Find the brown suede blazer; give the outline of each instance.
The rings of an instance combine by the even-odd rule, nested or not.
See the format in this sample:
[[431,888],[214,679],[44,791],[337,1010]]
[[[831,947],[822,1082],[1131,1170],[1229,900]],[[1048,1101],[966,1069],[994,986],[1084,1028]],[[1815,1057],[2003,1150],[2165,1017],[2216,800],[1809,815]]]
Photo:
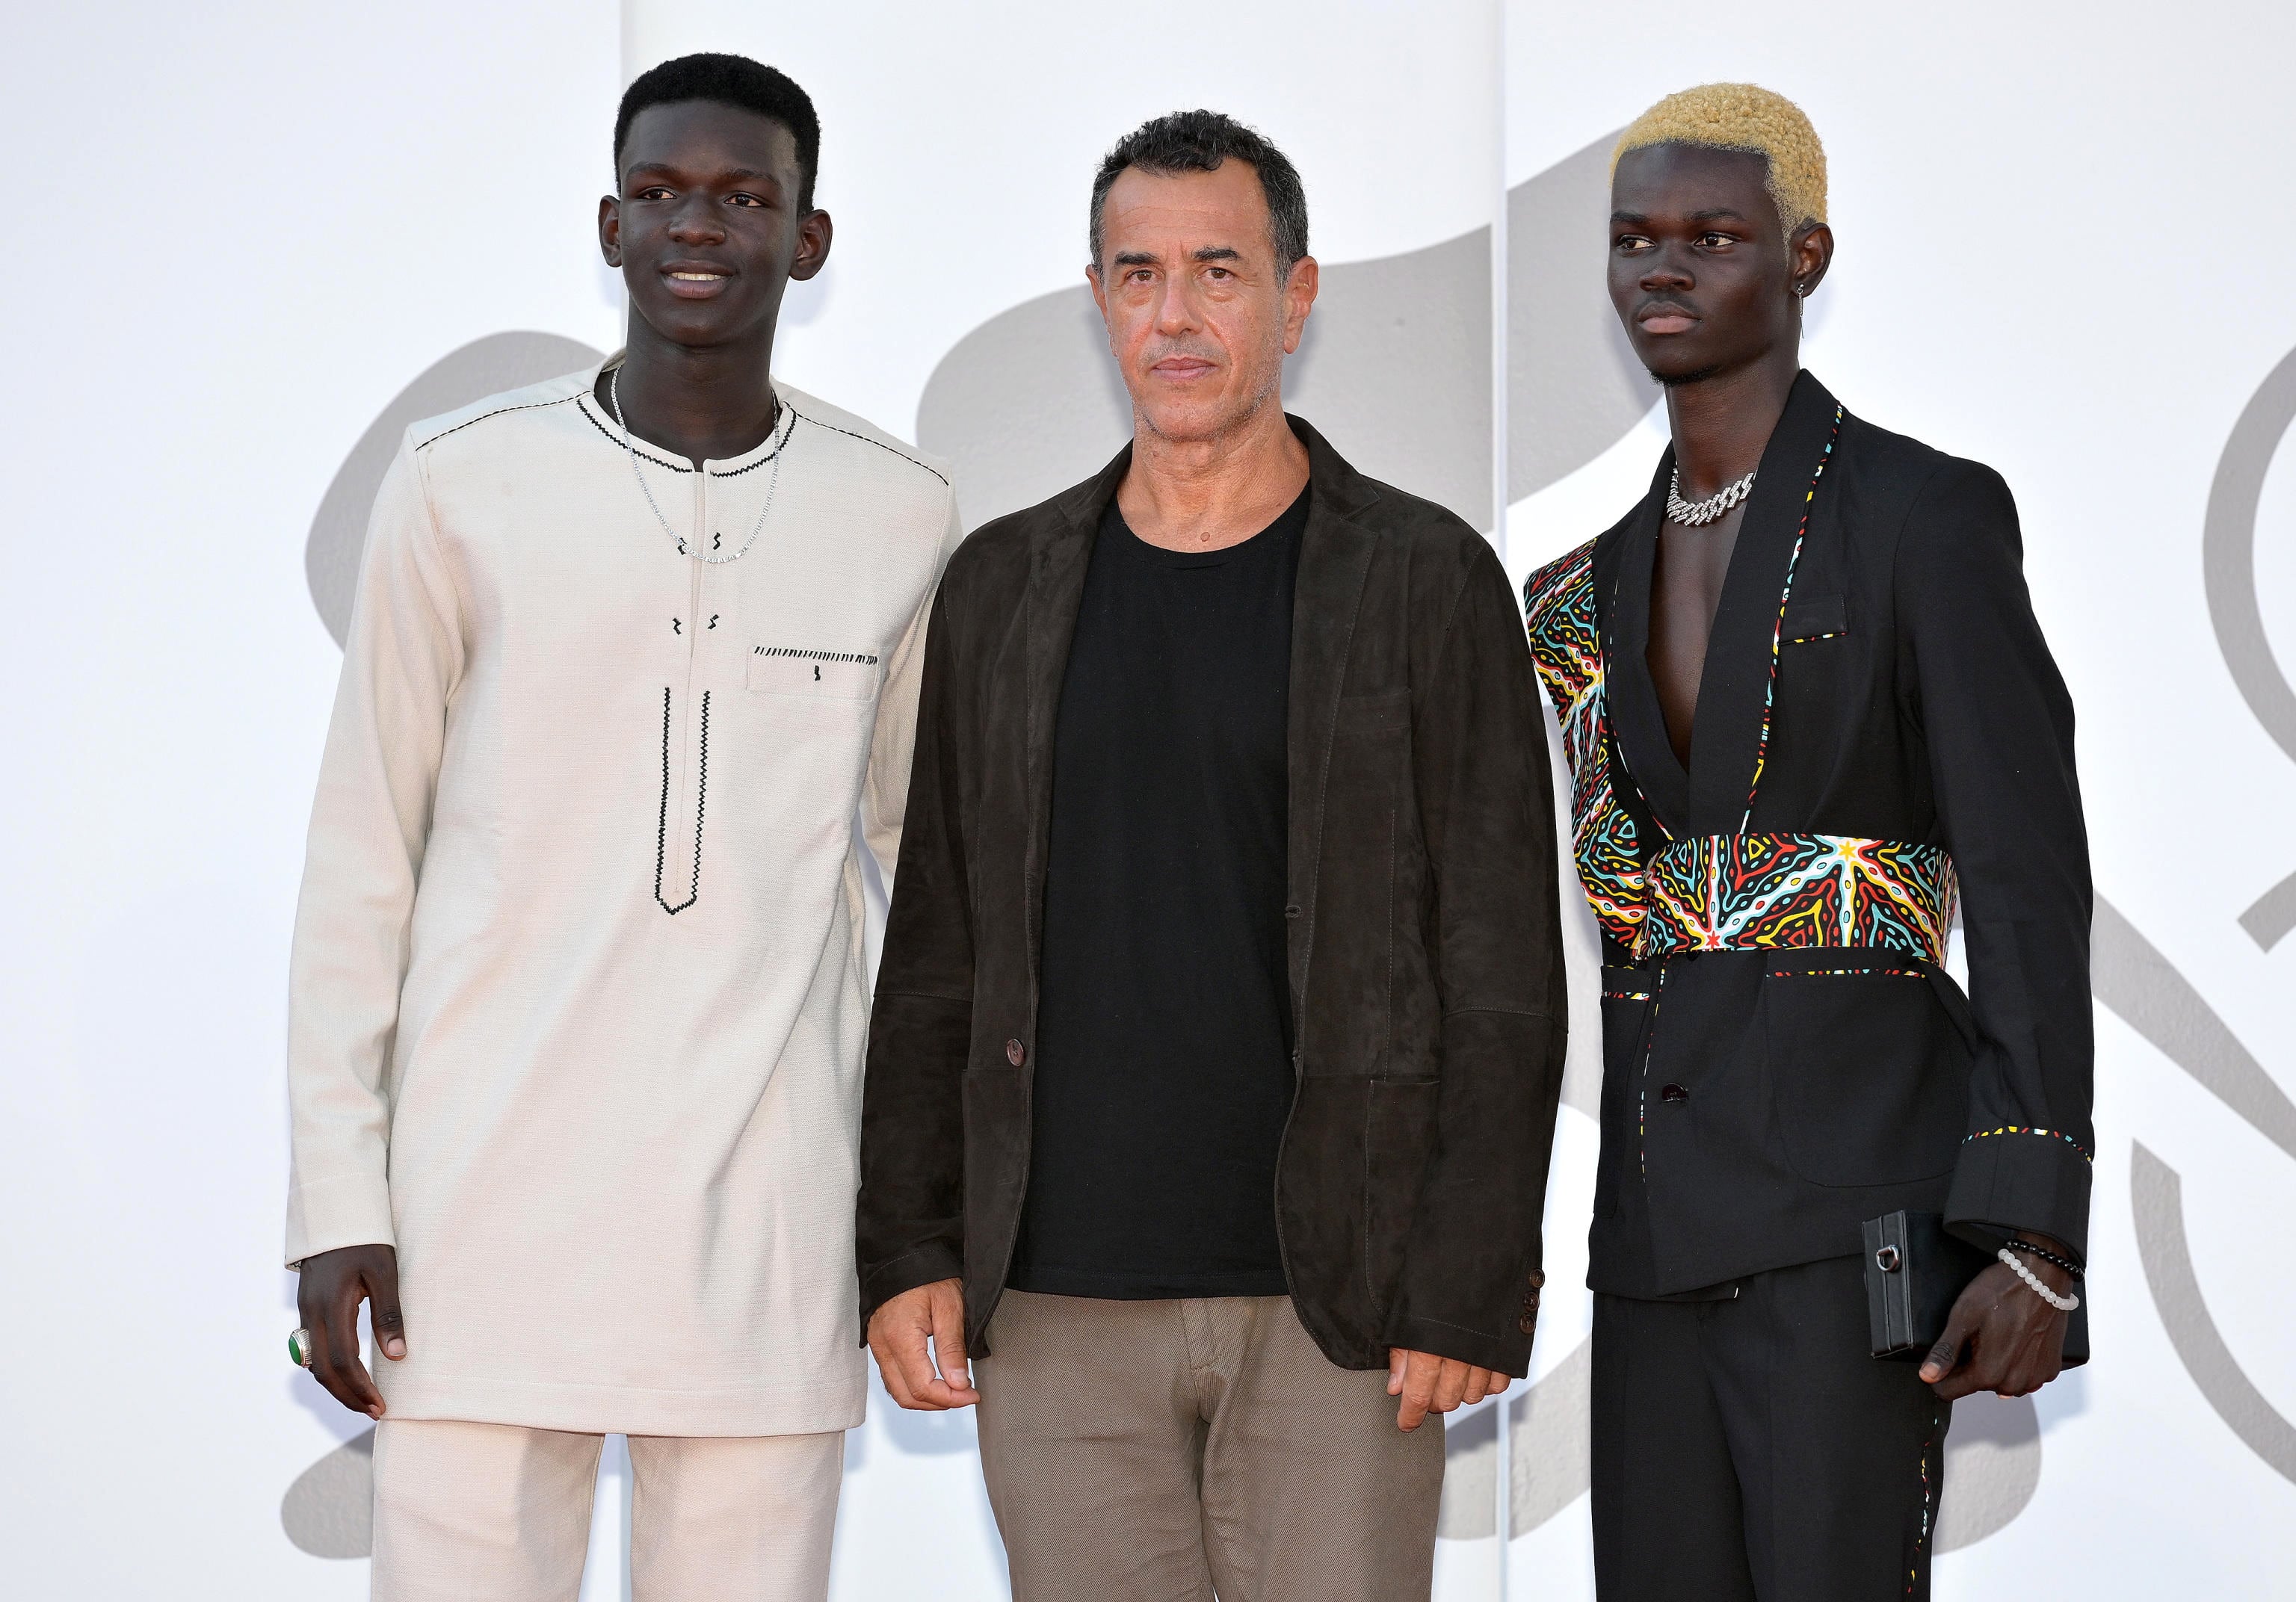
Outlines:
[[[1357,474],[1311,428],[1292,420],[1310,456],[1311,504],[1298,571],[1291,672],[1288,947],[1298,1086],[1281,1153],[1275,1206],[1289,1287],[1303,1324],[1336,1365],[1368,1370],[1400,1345],[1523,1375],[1541,1282],[1541,1210],[1566,1037],[1551,789],[1538,685],[1506,576],[1487,542],[1451,512]],[[1034,1032],[1055,713],[1095,527],[1130,462],[1129,446],[1092,480],[974,533],[950,560],[931,618],[911,791],[867,1048],[857,1228],[861,1318],[904,1290],[955,1276],[964,1280],[968,1350],[978,1355],[1008,1271],[1029,1168]]]

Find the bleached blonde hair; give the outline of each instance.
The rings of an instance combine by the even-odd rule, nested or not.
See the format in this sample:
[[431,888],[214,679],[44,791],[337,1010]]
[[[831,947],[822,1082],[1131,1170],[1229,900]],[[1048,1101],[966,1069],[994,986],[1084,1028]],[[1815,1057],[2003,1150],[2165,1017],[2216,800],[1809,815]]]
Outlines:
[[1807,115],[1790,100],[1768,89],[1745,83],[1713,83],[1669,94],[1644,111],[1624,131],[1614,151],[1611,167],[1614,176],[1619,159],[1630,151],[1672,143],[1757,153],[1767,159],[1767,185],[1789,239],[1800,227],[1826,222],[1826,162],[1823,146]]

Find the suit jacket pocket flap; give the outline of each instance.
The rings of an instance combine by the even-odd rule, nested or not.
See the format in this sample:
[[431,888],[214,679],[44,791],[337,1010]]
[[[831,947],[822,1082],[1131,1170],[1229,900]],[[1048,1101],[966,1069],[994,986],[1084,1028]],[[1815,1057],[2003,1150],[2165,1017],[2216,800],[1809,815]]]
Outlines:
[[1782,638],[1790,643],[1847,633],[1846,606],[1842,595],[1833,594],[1791,601],[1784,609]]

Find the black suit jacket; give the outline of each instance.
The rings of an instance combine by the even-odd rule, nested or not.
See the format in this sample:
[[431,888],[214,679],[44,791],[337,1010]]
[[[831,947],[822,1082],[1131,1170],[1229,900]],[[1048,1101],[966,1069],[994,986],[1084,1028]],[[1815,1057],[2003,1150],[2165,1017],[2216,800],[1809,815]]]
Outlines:
[[2091,892],[2069,698],[2030,606],[2014,503],[1998,474],[1848,416],[1805,371],[1764,454],[1713,624],[1687,772],[1673,754],[1646,660],[1653,561],[1673,458],[1669,448],[1643,503],[1595,543],[1593,568],[1611,722],[1613,782],[1646,856],[1663,838],[1750,833],[1821,834],[1927,843],[1949,852],[1959,876],[1969,993],[1933,963],[1844,947],[1706,951],[1646,961],[1606,938],[1603,1136],[1589,1280],[1597,1290],[1643,1296],[1687,1293],[1750,1272],[1859,1250],[1859,1222],[1900,1207],[1944,1213],[1956,1231],[1988,1245],[2018,1230],[2048,1233],[2085,1252],[2090,1186],[2092,1037],[2088,960]]
[[[1305,1327],[1336,1365],[1374,1369],[1398,1345],[1521,1375],[1528,1362],[1541,1261],[1540,1221],[1565,1030],[1550,791],[1535,674],[1505,574],[1485,540],[1447,511],[1357,474],[1312,429],[1292,421],[1309,453],[1311,500],[1296,583],[1288,717],[1288,962],[1298,1080],[1273,1197],[1289,1289]],[[1029,1165],[1038,960],[1055,715],[1095,532],[1129,463],[1129,446],[1090,482],[977,531],[950,560],[930,622],[911,792],[867,1044],[857,1222],[861,1315],[917,1285],[963,1276],[969,1351],[978,1353],[1009,1271]]]

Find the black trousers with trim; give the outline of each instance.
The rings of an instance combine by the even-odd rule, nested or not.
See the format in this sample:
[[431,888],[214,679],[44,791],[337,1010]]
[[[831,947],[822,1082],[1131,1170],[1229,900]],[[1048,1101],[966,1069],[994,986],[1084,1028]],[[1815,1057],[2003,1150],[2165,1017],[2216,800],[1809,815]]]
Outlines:
[[1738,1282],[1738,1295],[1723,1300],[1659,1302],[1597,1295],[1593,1333],[1592,1503],[1596,1590],[1602,1602],[1873,1602],[1930,1597],[1931,1545],[1942,1480],[1942,1449],[1951,1408],[1917,1378],[1916,1363],[1871,1359],[1860,1258],[1852,1255],[1759,1273]]

